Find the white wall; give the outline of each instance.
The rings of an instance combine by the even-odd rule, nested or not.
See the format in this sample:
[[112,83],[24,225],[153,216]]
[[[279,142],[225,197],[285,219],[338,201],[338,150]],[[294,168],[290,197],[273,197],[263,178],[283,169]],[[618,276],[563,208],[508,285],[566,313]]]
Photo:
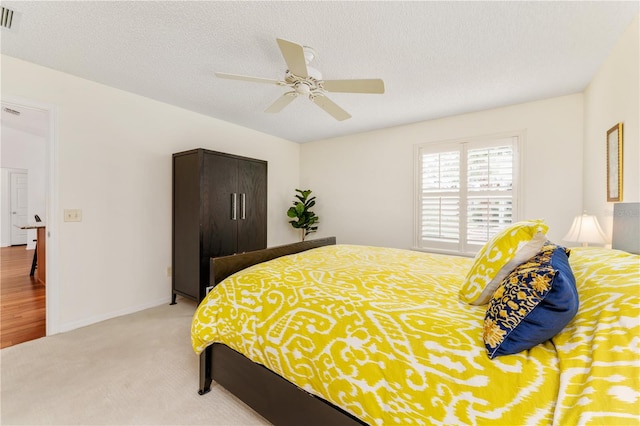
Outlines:
[[[0,208],[2,216],[0,231],[1,246],[5,247],[11,245],[10,210],[8,172],[4,169],[21,169],[28,173],[28,198],[27,223],[33,223],[35,214],[45,218],[46,180],[46,138],[3,125],[1,142],[0,165],[3,169],[2,178],[2,203]],[[27,249],[33,249],[36,245],[32,242],[36,237],[36,230],[27,230]]]
[[[171,263],[171,153],[200,147],[268,161],[268,245],[276,245],[296,241],[298,236],[288,224],[285,212],[299,181],[299,144],[261,133],[3,55],[2,60],[2,95],[28,99],[57,106],[57,152],[58,245],[59,261],[57,277],[52,277],[48,267],[48,285],[56,279],[59,290],[59,318],[54,318],[62,331],[170,301],[171,281],[165,270]],[[62,209],[82,208],[83,222],[62,222]]]
[[623,202],[640,202],[640,134],[639,130],[640,112],[640,47],[639,20],[638,15],[618,42],[585,91],[585,146],[584,150],[585,164],[583,178],[585,183],[584,206],[588,213],[597,215],[598,219],[606,234],[611,237],[613,210],[613,203],[607,202],[606,189],[606,131],[619,122],[623,122]]
[[584,210],[597,215],[606,233],[611,236],[613,203],[606,203],[606,131],[618,122],[624,122],[624,201],[640,201],[640,138],[639,131],[640,109],[638,16],[614,48],[584,93],[382,130],[303,144],[301,151],[301,186],[312,189],[319,199],[315,210],[321,218],[317,236],[336,235],[339,242],[410,248],[412,244],[413,219],[413,148],[415,144],[524,129],[526,133],[523,168],[523,194],[522,218],[544,218],[550,226],[549,237],[559,242],[571,225],[573,217]]
[[581,94],[567,96],[391,128],[378,131],[308,143],[301,147],[301,185],[314,191],[318,198],[316,212],[320,217],[319,236],[335,235],[339,242],[409,248],[413,245],[413,225],[414,145],[423,143],[525,130],[525,140],[523,148],[521,218],[544,218],[549,226],[549,237],[558,241],[565,235],[582,204],[582,168],[583,98]]

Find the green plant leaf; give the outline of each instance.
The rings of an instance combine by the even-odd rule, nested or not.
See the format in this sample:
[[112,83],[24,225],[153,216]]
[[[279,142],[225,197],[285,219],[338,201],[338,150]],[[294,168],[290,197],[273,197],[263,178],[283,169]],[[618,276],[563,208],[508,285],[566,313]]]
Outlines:
[[307,190],[296,189],[297,194],[294,194],[293,206],[288,208],[287,213],[287,217],[298,219],[289,221],[293,228],[298,229],[302,229],[304,236],[316,231],[318,227],[313,225],[319,222],[318,216],[309,209],[316,205],[316,196],[310,197],[312,191],[307,189]]

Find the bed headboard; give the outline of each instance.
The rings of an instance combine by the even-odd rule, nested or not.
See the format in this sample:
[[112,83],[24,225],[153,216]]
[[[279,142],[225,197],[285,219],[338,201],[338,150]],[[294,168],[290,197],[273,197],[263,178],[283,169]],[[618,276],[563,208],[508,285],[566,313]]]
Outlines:
[[336,237],[325,237],[327,238],[314,239],[265,249],[238,254],[213,258],[210,259],[210,283],[211,287],[215,286],[227,277],[239,271],[255,264],[265,262],[272,259],[283,256],[297,253],[319,247],[336,244]]
[[626,251],[630,253],[640,254],[640,202],[632,203],[616,203],[614,206],[613,228],[612,235],[612,248]]

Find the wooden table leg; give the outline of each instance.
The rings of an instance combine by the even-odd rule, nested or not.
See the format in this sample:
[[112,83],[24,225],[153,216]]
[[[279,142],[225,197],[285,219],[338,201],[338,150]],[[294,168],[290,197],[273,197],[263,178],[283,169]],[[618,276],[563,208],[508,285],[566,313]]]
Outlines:
[[34,250],[34,254],[32,262],[32,264],[30,272],[30,276],[34,276],[35,271],[37,263],[37,243],[36,246]]

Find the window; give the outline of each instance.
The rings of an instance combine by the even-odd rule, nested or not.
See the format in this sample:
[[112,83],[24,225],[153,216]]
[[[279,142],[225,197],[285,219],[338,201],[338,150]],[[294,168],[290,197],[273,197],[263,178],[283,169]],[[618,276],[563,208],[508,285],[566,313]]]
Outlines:
[[517,220],[517,176],[519,134],[492,138],[476,138],[470,140],[418,145],[416,151],[416,249],[473,254],[496,233]]

